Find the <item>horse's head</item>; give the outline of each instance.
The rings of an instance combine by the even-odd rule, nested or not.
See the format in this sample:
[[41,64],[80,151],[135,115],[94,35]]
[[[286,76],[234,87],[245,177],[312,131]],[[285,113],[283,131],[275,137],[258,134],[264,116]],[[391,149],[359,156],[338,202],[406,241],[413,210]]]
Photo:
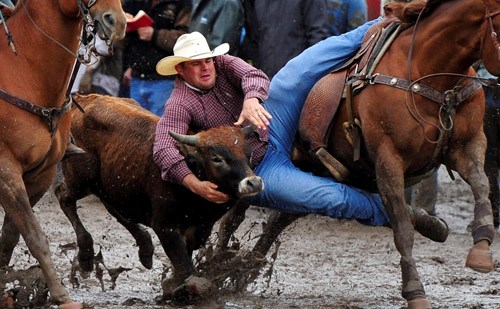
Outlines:
[[58,0],[60,8],[67,16],[82,16],[87,24],[90,23],[94,23],[100,38],[113,41],[122,39],[125,35],[126,19],[121,4],[121,0],[74,0],[70,1],[66,0]]
[[486,15],[485,17],[486,29],[482,39],[482,59],[485,66],[490,73],[500,77],[500,39],[498,33],[500,30],[500,1],[496,0],[482,0],[482,1],[486,8]]

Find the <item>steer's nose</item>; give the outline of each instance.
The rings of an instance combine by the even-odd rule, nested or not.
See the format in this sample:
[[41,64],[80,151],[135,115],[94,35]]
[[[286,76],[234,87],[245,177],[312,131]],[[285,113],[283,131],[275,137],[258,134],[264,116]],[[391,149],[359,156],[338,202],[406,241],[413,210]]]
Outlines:
[[239,191],[241,195],[252,195],[256,194],[260,192],[264,189],[264,183],[261,177],[257,176],[249,176],[251,177],[247,177],[242,181],[240,183]]

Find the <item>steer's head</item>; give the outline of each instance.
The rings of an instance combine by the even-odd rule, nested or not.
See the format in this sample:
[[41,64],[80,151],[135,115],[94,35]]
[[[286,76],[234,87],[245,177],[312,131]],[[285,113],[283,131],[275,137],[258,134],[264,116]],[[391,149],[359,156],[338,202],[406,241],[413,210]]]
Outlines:
[[234,197],[242,197],[256,194],[262,191],[264,186],[262,179],[254,174],[250,166],[250,158],[252,150],[244,138],[254,131],[254,127],[249,126],[241,129],[234,127],[223,127],[215,128],[192,135],[185,135],[169,132],[172,137],[181,143],[190,146],[180,150],[186,156],[188,163],[193,171],[200,179],[209,180],[217,184],[220,190]]

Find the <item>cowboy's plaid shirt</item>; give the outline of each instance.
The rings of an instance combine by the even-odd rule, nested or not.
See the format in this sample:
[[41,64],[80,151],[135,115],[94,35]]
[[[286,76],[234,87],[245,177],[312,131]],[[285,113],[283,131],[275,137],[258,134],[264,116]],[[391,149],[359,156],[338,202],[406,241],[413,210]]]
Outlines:
[[[188,87],[180,77],[176,78],[174,89],[165,107],[164,113],[157,125],[153,154],[155,162],[160,166],[163,180],[181,184],[183,178],[192,173],[176,146],[177,142],[169,135],[168,130],[185,135],[189,129],[196,131],[222,126],[231,126],[236,122],[241,112],[244,100],[253,97],[258,98],[261,102],[268,98],[269,80],[265,74],[239,58],[228,55],[214,57],[217,76],[215,87],[208,91],[201,92]],[[265,154],[268,138],[268,131],[258,130],[257,134],[253,134],[247,139],[253,149],[252,158],[252,166],[257,165]],[[250,125],[247,121],[243,126]]]

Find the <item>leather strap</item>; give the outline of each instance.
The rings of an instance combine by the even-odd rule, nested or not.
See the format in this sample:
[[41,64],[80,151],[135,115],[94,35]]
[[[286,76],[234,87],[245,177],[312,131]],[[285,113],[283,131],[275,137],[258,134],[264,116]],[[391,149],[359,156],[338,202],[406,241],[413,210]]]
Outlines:
[[[441,91],[422,83],[415,83],[410,86],[410,82],[404,79],[384,75],[380,74],[375,74],[370,77],[366,77],[371,84],[382,84],[387,85],[407,91],[411,91],[437,103],[444,105],[447,103],[445,92]],[[467,99],[482,87],[481,83],[473,79],[471,83],[469,83],[462,88],[457,94],[457,100],[456,104],[459,104]]]
[[47,108],[38,106],[30,102],[20,98],[7,92],[0,88],[0,98],[13,105],[20,108],[37,115],[43,118],[48,124],[52,136],[57,129],[57,125],[54,120],[59,119],[63,114],[68,112],[71,108],[73,100],[70,95],[62,107],[58,108]]

